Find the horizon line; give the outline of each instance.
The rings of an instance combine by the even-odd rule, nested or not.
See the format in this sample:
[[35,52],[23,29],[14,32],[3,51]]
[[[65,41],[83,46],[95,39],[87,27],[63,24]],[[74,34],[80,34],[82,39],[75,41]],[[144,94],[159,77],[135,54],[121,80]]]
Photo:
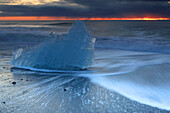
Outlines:
[[41,20],[170,20],[170,18],[164,17],[126,17],[120,18],[110,17],[112,18],[106,17],[90,17],[92,18],[84,17],[75,17],[77,18],[71,17],[58,17],[42,16],[1,16],[0,19],[0,21],[16,21],[14,20],[18,21],[16,20],[21,21],[27,21],[25,20],[31,21],[38,20],[36,21]]

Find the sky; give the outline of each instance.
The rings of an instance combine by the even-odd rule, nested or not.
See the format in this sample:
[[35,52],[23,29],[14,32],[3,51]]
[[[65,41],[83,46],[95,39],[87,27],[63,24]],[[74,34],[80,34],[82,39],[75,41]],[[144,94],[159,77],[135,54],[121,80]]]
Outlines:
[[26,19],[30,18],[41,19],[54,19],[59,18],[57,19],[72,18],[99,18],[97,19],[106,18],[104,19],[113,18],[165,18],[170,18],[170,1],[166,0],[0,0],[0,20],[5,19],[9,19],[12,15],[13,19],[21,18]]

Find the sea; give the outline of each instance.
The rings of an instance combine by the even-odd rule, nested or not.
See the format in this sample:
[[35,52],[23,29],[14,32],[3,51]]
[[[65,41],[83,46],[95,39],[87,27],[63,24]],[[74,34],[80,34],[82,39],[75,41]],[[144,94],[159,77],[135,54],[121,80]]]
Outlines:
[[17,68],[10,63],[11,61],[13,52],[18,48],[26,48],[33,47],[52,39],[55,35],[67,34],[72,25],[75,21],[54,21],[0,21],[0,113],[127,113],[170,113],[170,32],[170,21],[122,21],[83,21],[87,27],[87,31],[96,39],[95,46],[95,59],[93,64],[88,69],[79,71],[42,72],[41,70],[33,70]]

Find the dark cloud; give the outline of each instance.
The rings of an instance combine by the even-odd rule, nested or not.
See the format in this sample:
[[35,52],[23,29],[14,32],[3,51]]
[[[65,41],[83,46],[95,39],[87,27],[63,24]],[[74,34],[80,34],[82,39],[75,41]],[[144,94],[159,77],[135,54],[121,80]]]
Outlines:
[[3,16],[71,16],[69,17],[76,16],[86,16],[85,12],[84,14],[83,11],[84,10],[80,10],[76,8],[65,7],[53,6],[30,6],[14,5],[4,5],[0,7],[0,11],[5,12],[1,14],[0,15]]
[[66,0],[57,5],[50,5],[48,4],[39,6],[13,5],[0,5],[0,11],[4,12],[5,13],[0,13],[0,16],[59,16],[78,17],[127,17],[131,17],[135,16],[136,17],[140,17],[152,15],[153,16],[170,17],[170,4],[168,4],[168,0],[70,0]]

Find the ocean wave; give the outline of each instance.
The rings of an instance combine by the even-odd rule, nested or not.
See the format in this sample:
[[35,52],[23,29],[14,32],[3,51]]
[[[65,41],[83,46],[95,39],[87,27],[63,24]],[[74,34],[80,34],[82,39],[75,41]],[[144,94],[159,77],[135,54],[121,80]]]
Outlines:
[[74,23],[62,22],[64,23],[59,22],[61,23],[56,23],[44,24],[45,25],[55,26],[58,25],[62,26],[69,25],[70,26]]
[[169,89],[170,84],[169,79],[170,79],[169,72],[170,74],[169,67],[170,69],[170,64],[168,64],[164,63],[166,64],[155,65],[143,66],[132,72],[123,74],[120,74],[116,76],[111,76],[95,77],[91,77],[91,81],[99,85],[108,89],[119,93],[120,94],[125,96],[126,97],[141,103],[144,104],[163,109],[170,110],[170,104],[169,106],[170,101],[170,97],[169,92],[170,94],[170,87]]
[[0,33],[0,41],[3,42],[14,42],[12,43],[21,42],[31,42],[29,43],[34,42],[42,42],[45,38],[49,38],[49,34],[47,34],[40,32],[42,33],[37,32],[27,33],[29,32],[25,33]]
[[112,36],[114,37],[96,37],[97,41],[96,39],[96,46],[97,48],[110,49],[126,50],[137,51],[149,52],[166,53],[170,53],[170,43],[169,39],[164,39],[163,36],[161,41],[159,36],[159,38],[154,37],[150,36],[153,38],[147,39],[146,37],[144,38],[136,37],[130,38],[132,37],[121,38],[123,37],[118,37]]
[[[125,51],[119,50],[104,50],[100,49],[95,51],[95,56],[96,56],[94,64],[87,69],[86,70],[78,71],[72,71],[50,70],[46,70],[23,67],[25,69],[34,70],[29,72],[33,73],[31,72],[36,72],[40,74],[41,75],[47,75],[52,76],[58,74],[64,76],[71,76],[88,77],[93,83],[106,88],[112,91],[114,91],[126,97],[141,103],[144,104],[163,109],[170,110],[169,102],[170,98],[169,93],[169,76],[170,70],[169,72],[170,64],[170,55],[168,54],[160,54],[144,52]],[[28,74],[28,70],[24,73]],[[24,74],[23,71],[22,74]]]
[[42,68],[40,69],[32,67],[22,66],[17,66],[17,65],[14,67],[18,67],[18,68],[31,70],[37,72],[52,73],[50,74],[57,73],[74,73],[75,76],[90,77],[112,76],[116,76],[122,74],[129,73],[134,71],[141,67],[150,65],[169,64],[170,64],[170,55],[168,54],[161,54],[145,52],[126,51],[120,50],[112,50],[99,49],[95,50],[95,60],[93,64],[88,68],[84,70],[55,70]]

